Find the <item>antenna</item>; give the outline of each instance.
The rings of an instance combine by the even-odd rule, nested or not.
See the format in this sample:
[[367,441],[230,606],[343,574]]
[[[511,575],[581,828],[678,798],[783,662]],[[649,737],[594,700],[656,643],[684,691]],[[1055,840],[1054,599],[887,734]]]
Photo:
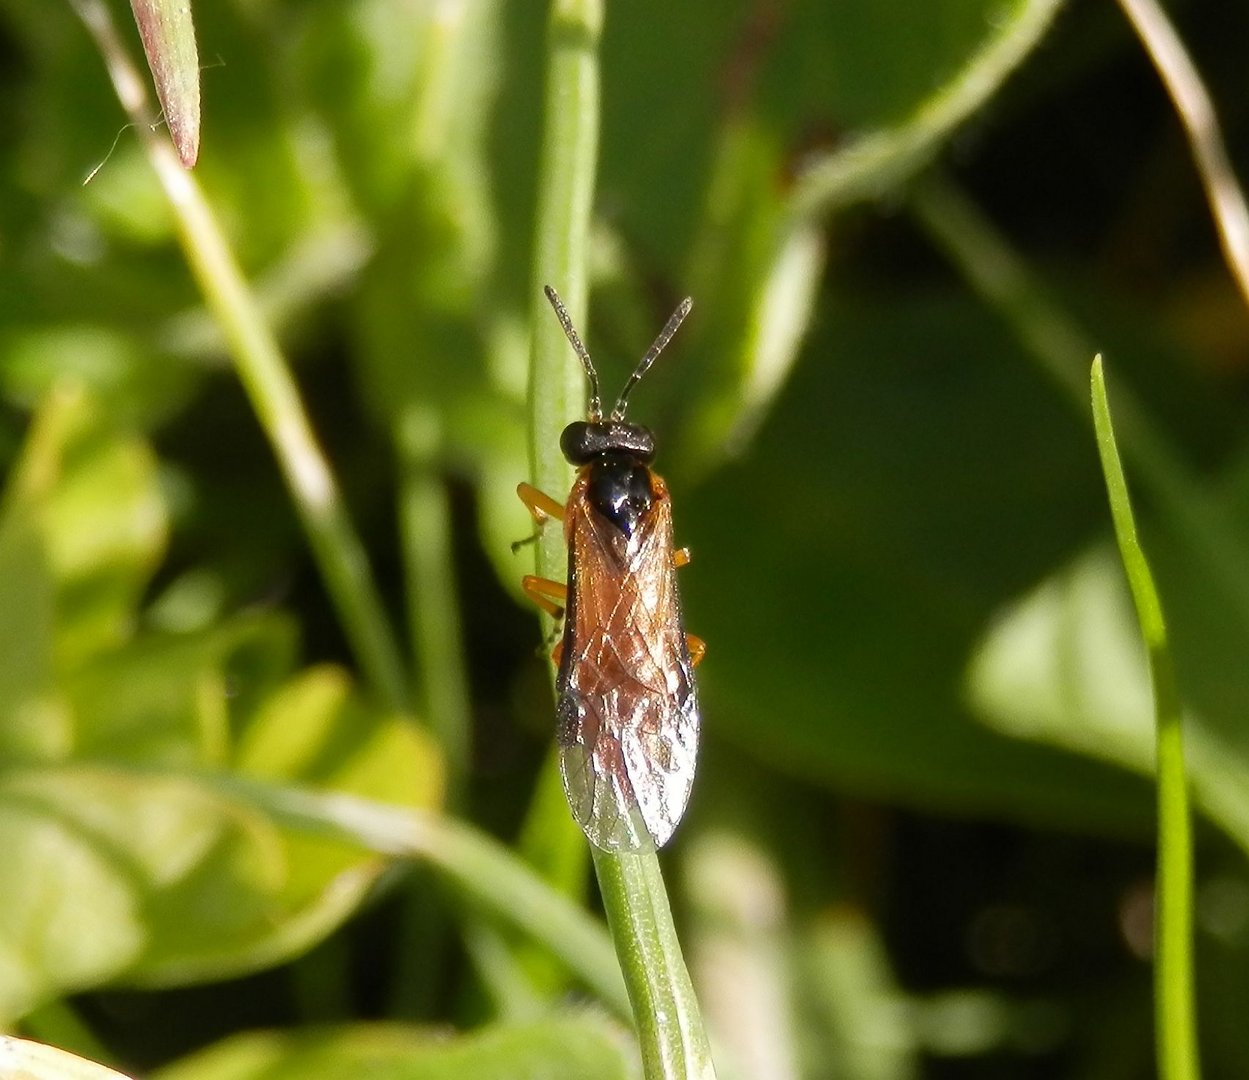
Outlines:
[[582,343],[562,302],[555,290],[547,284],[544,288],[545,294],[551,304],[567,338],[581,361],[590,382],[591,394],[589,408],[589,420],[596,423],[602,421],[602,408],[598,378],[589,354]]
[[[669,342],[682,322],[692,309],[692,298],[686,297],[679,305],[667,322],[650,348],[641,360],[620,394],[613,409],[610,419],[616,422],[623,421],[628,396],[634,386],[651,367],[661,352]],[[595,393],[597,398],[597,387]]]

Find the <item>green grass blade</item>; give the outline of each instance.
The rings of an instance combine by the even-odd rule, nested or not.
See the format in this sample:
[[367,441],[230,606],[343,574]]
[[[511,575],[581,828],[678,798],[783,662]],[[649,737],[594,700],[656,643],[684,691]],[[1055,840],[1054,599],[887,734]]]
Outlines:
[[[922,226],[970,284],[1009,324],[1040,370],[1056,384],[1083,416],[1086,391],[1083,364],[1096,347],[1091,336],[1056,298],[1005,237],[955,183],[938,172],[931,172],[910,190],[910,206]],[[1161,511],[1170,516],[1234,601],[1242,618],[1249,621],[1249,581],[1242,571],[1243,545],[1237,526],[1205,490],[1205,486],[1143,404],[1125,388],[1117,392],[1118,430],[1136,478]]]
[[438,468],[439,423],[432,413],[413,409],[396,438],[400,477],[398,501],[405,571],[408,625],[413,647],[413,662],[420,675],[422,694],[418,703],[445,756],[448,782],[447,806],[462,809],[471,761],[471,709],[459,598],[456,590],[450,500]]
[[289,368],[203,192],[173,154],[168,143],[155,135],[143,83],[126,53],[107,7],[96,0],[72,0],[73,6],[95,40],[119,98],[134,127],[170,205],[188,265],[228,343],[239,379],[275,454],[319,568],[362,672],[379,698],[400,712],[408,709],[408,687],[403,662],[371,572],[364,546],[353,526],[332,471],[313,430]]
[[647,1080],[715,1077],[715,1070],[698,1003],[675,930],[658,860],[654,853],[613,855],[594,849],[593,855],[604,908],[633,1010]]
[[285,826],[315,835],[334,836],[383,855],[420,859],[432,865],[481,909],[505,924],[532,936],[572,970],[617,1016],[628,1017],[630,1010],[618,968],[600,924],[548,884],[504,846],[478,830],[449,817],[380,803],[355,796],[267,783],[224,773],[197,774],[199,781],[264,811]]
[[[559,451],[559,435],[567,423],[584,415],[587,392],[583,374],[541,292],[546,283],[559,290],[575,323],[585,327],[588,246],[598,144],[599,76],[597,48],[604,15],[602,0],[555,0],[549,20],[545,131],[542,158],[532,296],[533,309],[530,399],[532,482],[559,498],[569,489],[572,472]],[[621,856],[593,852],[603,902],[633,1011],[647,1079],[714,1076],[706,1034],[677,938],[656,855]],[[537,548],[537,572],[543,576],[563,581],[567,558],[560,529],[546,529]],[[570,829],[578,845],[585,844],[566,809],[558,827]],[[545,772],[552,784],[557,773]]]
[[840,207],[891,189],[931,158],[954,129],[988,101],[1006,79],[1038,45],[1062,6],[1062,0],[1020,0],[1001,5],[1000,17],[993,20],[994,31],[984,46],[967,59],[967,63],[896,126],[883,128],[857,140],[848,140],[806,167],[791,196],[790,213],[800,221],[822,216]]
[[[531,346],[529,381],[529,420],[531,483],[561,502],[571,485],[573,472],[558,449],[559,436],[566,424],[584,416],[587,393],[584,376],[544,295],[542,287],[549,284],[559,292],[575,323],[584,327],[588,291],[587,266],[591,211],[598,153],[599,113],[598,42],[604,15],[601,0],[555,0],[548,19],[544,130],[540,161],[533,275],[530,282]],[[587,873],[584,840],[566,810],[554,760],[542,770],[526,827],[524,849],[546,875],[583,883]],[[544,528],[536,545],[536,574],[549,580],[565,580],[567,557],[560,528]],[[545,613],[541,617],[544,641],[554,633],[555,624]]]
[[1155,935],[1155,1006],[1158,1067],[1161,1080],[1195,1080],[1199,1075],[1194,999],[1193,948],[1193,897],[1191,832],[1182,743],[1182,714],[1162,608],[1146,557],[1141,547],[1112,427],[1101,358],[1095,358],[1092,368],[1092,403],[1096,435],[1117,541],[1146,647],[1155,708],[1157,748],[1158,819],[1158,870]]

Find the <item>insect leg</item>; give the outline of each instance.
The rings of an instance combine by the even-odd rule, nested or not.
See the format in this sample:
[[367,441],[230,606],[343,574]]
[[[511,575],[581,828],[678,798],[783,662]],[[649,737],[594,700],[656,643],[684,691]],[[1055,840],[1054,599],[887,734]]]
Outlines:
[[[567,586],[561,583],[531,575],[527,575],[522,578],[522,588],[528,597],[556,620],[563,619],[565,609],[558,601],[567,602]],[[558,667],[560,663],[563,649],[563,641],[561,637],[555,644],[551,654],[553,663]]]
[[[692,634],[687,634],[687,645],[690,655],[692,664],[696,666],[700,663],[706,653],[706,644],[704,640]],[[688,565],[692,557],[689,547],[681,547],[673,551],[673,566],[679,568]]]
[[567,598],[567,586],[561,583],[531,575],[525,575],[521,582],[523,590],[530,599],[555,619],[562,619]]
[[513,542],[511,546],[512,553],[516,554],[522,546],[538,541],[541,526],[549,519],[563,520],[565,511],[564,506],[528,483],[522,482],[517,487],[518,496],[530,512],[539,527],[538,531],[522,540]]
[[517,495],[540,525],[550,517],[563,522],[565,512],[565,507],[554,499],[526,482],[521,482],[517,488]]

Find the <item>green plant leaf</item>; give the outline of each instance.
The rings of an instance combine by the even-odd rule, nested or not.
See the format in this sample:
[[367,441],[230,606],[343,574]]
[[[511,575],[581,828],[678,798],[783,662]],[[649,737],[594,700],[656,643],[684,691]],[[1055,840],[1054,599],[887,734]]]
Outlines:
[[142,439],[115,426],[85,393],[67,390],[51,396],[36,418],[0,510],[0,641],[9,645],[0,656],[0,823],[6,860],[0,932],[0,1017],[14,1018],[54,996],[116,980],[153,985],[217,977],[270,965],[309,946],[351,914],[385,863],[347,842],[284,830],[257,811],[198,785],[181,773],[232,765],[264,776],[363,795],[401,806],[435,807],[441,799],[441,759],[410,721],[367,704],[344,671],[325,665],[293,676],[289,623],[275,612],[234,616],[189,633],[146,628],[139,601],[165,549],[166,515],[152,454]]
[[7,486],[0,518],[0,594],[6,598],[0,616],[0,631],[7,645],[0,662],[0,744],[18,759],[64,756],[76,737],[63,678],[91,655],[123,645],[132,634],[137,600],[165,545],[166,517],[156,484],[155,464],[144,443],[113,429],[83,392],[64,388],[50,396],[36,418],[24,451]]
[[[251,702],[287,674],[292,657],[290,625],[277,614],[254,613],[223,620],[206,630],[183,633],[146,632],[121,647],[93,657],[66,671],[58,683],[75,719],[75,757],[121,760],[146,766],[186,767],[224,764],[228,757],[231,712],[244,715]],[[240,700],[228,709],[229,689],[245,679]]]
[[809,32],[822,32],[829,51],[820,65],[807,52],[807,80],[812,87],[823,89],[836,103],[835,122],[851,136],[804,172],[792,198],[796,214],[803,216],[887,192],[923,166],[960,124],[987,102],[1042,38],[1063,0],[961,0],[934,6],[911,0],[904,11],[892,7],[888,12],[867,2],[842,5],[811,4]]
[[[987,725],[1014,737],[1059,747],[1149,776],[1154,772],[1155,738],[1149,676],[1132,602],[1113,551],[1103,546],[1085,554],[1008,609],[982,643],[968,673],[970,699]],[[1239,741],[1229,738],[1206,712],[1186,714],[1186,761],[1195,805],[1249,852],[1249,762]]]
[[158,968],[182,961],[196,948],[218,954],[244,936],[254,943],[273,937],[285,876],[279,831],[260,815],[242,809],[186,780],[119,773],[92,766],[8,770],[0,778],[0,820],[4,820],[11,871],[5,878],[6,946],[9,962],[24,972],[23,997],[12,995],[2,1005],[10,1017],[56,991],[80,989],[150,964]]
[[10,869],[4,880],[3,929],[0,933],[0,966],[7,974],[0,1015],[18,1016],[52,995],[116,980],[156,986],[253,970],[300,951],[334,927],[353,910],[379,870],[379,859],[363,858],[345,844],[288,839],[267,817],[185,778],[135,773],[88,765],[6,770],[0,777],[0,824]]
[[50,325],[28,326],[20,325],[7,331],[0,355],[0,378],[5,396],[27,408],[33,409],[57,387],[69,383],[82,386],[102,410],[117,422],[151,423],[164,419],[184,405],[199,378],[199,372],[183,358],[143,346],[135,335],[101,323],[72,324],[67,321]]
[[[1102,545],[1084,551],[1028,593],[1007,605],[978,647],[967,677],[971,700],[983,720],[997,731],[1117,764],[1138,774],[1153,775],[1155,755],[1154,715],[1148,668],[1129,594],[1113,555]],[[1228,588],[1227,572],[1244,574],[1249,543],[1245,541],[1240,478],[1234,473],[1222,483],[1191,491],[1192,500],[1229,525],[1230,550],[1221,550],[1222,565],[1211,564],[1205,537],[1194,535],[1190,524],[1159,507],[1145,524],[1152,571],[1167,612],[1168,645],[1184,689],[1185,758],[1195,805],[1242,847],[1249,850],[1249,738],[1242,720],[1249,705],[1249,673],[1242,661],[1247,627],[1242,588]]]
[[[665,393],[686,404],[668,426],[677,434],[681,467],[699,472],[748,441],[784,384],[809,328],[825,257],[824,220],[830,211],[887,194],[934,157],[961,124],[987,103],[1043,36],[1062,0],[961,0],[935,5],[913,0],[885,9],[867,0],[833,4],[804,0],[765,15],[710,2],[675,7],[650,0],[613,13],[604,37],[605,67],[619,79],[605,93],[602,197],[622,205],[617,226],[698,305],[685,341],[693,354]],[[632,48],[640,34],[670,43],[665,50]],[[638,116],[647,117],[644,139],[635,130]],[[690,168],[690,162],[707,162],[703,172]]]
[[[987,331],[972,306],[934,297],[880,309],[832,307],[811,347],[822,360],[798,369],[749,455],[689,492],[673,484],[676,541],[690,546],[694,561],[680,573],[686,625],[709,643],[699,676],[708,728],[789,773],[856,793],[956,811],[1114,828],[1145,827],[1149,808],[1147,786],[1100,764],[1008,739],[973,723],[957,679],[993,612],[1062,557],[1096,521],[1099,491],[1084,426],[1037,382],[1019,378],[1017,347]],[[1057,516],[1048,509],[1060,498],[1072,511]]]
[[6,515],[27,515],[41,545],[55,595],[57,664],[68,669],[90,654],[122,644],[132,633],[135,605],[166,545],[167,516],[157,483],[155,460],[145,443],[106,421],[95,402],[80,390],[64,386],[50,396],[39,413],[7,494]]
[[0,777],[0,830],[9,869],[3,877],[0,933],[1,1017],[16,1018],[51,996],[107,980],[136,960],[147,937],[128,865],[73,822],[40,791],[40,781],[49,775],[40,770],[6,770]]
[[72,740],[72,723],[55,687],[55,591],[48,557],[33,517],[18,499],[9,498],[0,512],[0,591],[5,601],[0,606],[0,761],[53,758],[67,753]]
[[249,1034],[233,1038],[155,1073],[154,1080],[331,1080],[349,1076],[366,1076],[378,1080],[485,1080],[524,1077],[530,1080],[577,1078],[581,1080],[624,1080],[637,1075],[621,1033],[600,1018],[565,1014],[522,1025],[485,1027],[469,1035],[448,1038],[445,1032],[378,1024],[333,1028],[309,1032]]

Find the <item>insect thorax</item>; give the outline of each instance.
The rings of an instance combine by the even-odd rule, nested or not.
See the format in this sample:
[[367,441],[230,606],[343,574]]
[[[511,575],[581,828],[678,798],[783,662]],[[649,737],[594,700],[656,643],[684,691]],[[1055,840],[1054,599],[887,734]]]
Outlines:
[[632,538],[650,510],[655,500],[653,474],[649,467],[635,456],[628,454],[605,454],[586,465],[586,499],[592,508],[627,538]]

